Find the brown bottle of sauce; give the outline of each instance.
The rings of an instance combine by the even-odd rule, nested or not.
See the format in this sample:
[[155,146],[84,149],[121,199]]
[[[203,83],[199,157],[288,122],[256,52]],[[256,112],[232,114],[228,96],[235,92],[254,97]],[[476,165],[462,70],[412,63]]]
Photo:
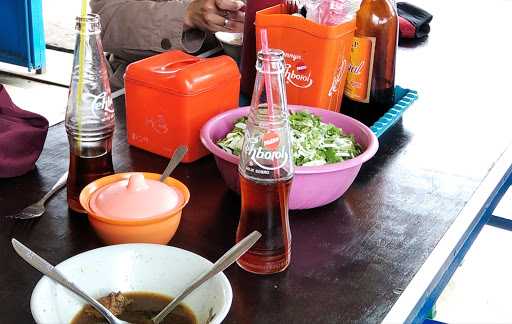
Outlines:
[[394,103],[395,67],[398,27],[398,19],[394,3],[390,0],[363,0],[357,14],[356,23],[357,27],[351,50],[351,55],[341,112],[357,119],[370,126],[386,112]]

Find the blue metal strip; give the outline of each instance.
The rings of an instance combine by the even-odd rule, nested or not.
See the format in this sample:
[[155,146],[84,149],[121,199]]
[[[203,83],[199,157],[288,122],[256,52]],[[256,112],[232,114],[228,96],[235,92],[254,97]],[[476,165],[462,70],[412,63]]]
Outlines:
[[488,223],[488,225],[503,229],[505,230],[512,231],[512,220],[497,216],[492,215],[489,220]]
[[463,236],[460,242],[460,246],[457,246],[453,254],[453,258],[443,265],[442,274],[436,281],[432,283],[428,290],[424,292],[422,297],[418,302],[407,318],[407,323],[422,323],[427,317],[430,311],[458,267],[480,231],[490,218],[497,205],[509,187],[507,184],[512,181],[512,165],[510,165],[507,170],[504,176],[488,198],[467,232]]
[[424,324],[446,324],[446,323],[430,319],[426,319],[423,323]]
[[42,4],[41,0],[30,0],[29,15],[29,24],[30,30],[29,37],[31,46],[32,54],[31,60],[33,65],[31,66],[36,69],[43,69],[46,64],[46,48],[45,39],[43,18],[42,11]]
[[23,4],[24,4],[24,23],[26,38],[26,43],[27,65],[29,72],[33,68],[33,64],[31,52],[30,36],[29,17],[30,13],[29,12],[29,2],[27,2],[31,0],[25,0]]
[[[500,228],[506,230],[512,231],[512,219],[510,219],[498,216],[492,215],[489,220],[488,225],[489,225]],[[505,194],[509,189],[512,189],[512,177],[510,177],[505,183],[503,187],[504,187]]]

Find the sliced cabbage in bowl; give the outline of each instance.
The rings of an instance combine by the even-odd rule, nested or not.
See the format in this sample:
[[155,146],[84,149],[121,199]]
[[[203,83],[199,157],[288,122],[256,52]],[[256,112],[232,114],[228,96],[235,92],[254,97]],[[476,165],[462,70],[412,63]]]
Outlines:
[[[318,166],[326,164],[335,163],[350,159],[355,157],[361,153],[361,148],[352,134],[345,134],[343,130],[331,124],[327,124],[322,122],[319,117],[306,111],[301,111],[290,114],[290,122],[293,158],[296,166]],[[220,147],[227,152],[239,156],[242,149],[247,118],[246,116],[235,121],[233,129],[217,142]]]

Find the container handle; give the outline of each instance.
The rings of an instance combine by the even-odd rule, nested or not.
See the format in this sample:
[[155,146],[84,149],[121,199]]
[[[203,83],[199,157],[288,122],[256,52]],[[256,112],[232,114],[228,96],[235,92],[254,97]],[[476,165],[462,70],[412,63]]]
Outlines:
[[160,67],[159,69],[160,71],[158,72],[169,73],[174,73],[178,71],[191,64],[192,64],[196,63],[202,60],[198,58],[186,58],[181,60],[169,63]]

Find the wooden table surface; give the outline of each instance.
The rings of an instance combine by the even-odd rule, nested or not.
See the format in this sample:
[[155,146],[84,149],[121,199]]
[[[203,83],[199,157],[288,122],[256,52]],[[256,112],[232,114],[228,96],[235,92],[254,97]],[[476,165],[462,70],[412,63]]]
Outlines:
[[[512,141],[512,108],[509,100],[512,51],[507,43],[510,30],[506,17],[512,8],[512,1],[493,0],[485,3],[475,1],[461,2],[425,1],[419,5],[434,14],[430,38],[420,45],[400,48],[397,61],[397,84],[418,90],[419,98],[396,125],[380,138],[380,147],[375,157],[364,165],[354,184],[342,198],[325,207],[290,213],[292,236],[292,261],[288,271],[270,276],[255,276],[233,265],[225,272],[233,287],[234,299],[225,323],[328,323],[359,322],[372,323],[381,321],[493,166]],[[15,237],[54,264],[82,252],[102,246],[84,216],[68,213],[64,190],[49,202],[47,213],[38,220],[27,222],[2,220],[0,224],[0,295],[2,299],[0,318],[2,323],[32,323],[29,304],[31,292],[41,275],[16,256],[10,245],[10,238]],[[194,252],[214,261],[233,244],[240,206],[239,197],[226,188],[211,156],[191,164],[180,165],[173,175],[190,187],[191,197],[176,235],[170,244]],[[39,199],[68,167],[67,140],[63,124],[51,128],[36,170],[18,178],[0,179],[0,216],[10,214]],[[123,102],[116,102],[117,122],[113,151],[116,170],[161,172],[167,163],[166,159],[126,145]]]

